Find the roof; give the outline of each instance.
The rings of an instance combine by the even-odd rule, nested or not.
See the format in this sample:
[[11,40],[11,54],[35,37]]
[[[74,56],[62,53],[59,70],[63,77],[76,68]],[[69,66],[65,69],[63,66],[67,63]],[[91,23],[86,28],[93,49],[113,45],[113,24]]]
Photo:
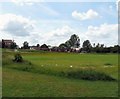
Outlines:
[[11,40],[4,40],[2,39],[3,42],[10,43],[14,41]]

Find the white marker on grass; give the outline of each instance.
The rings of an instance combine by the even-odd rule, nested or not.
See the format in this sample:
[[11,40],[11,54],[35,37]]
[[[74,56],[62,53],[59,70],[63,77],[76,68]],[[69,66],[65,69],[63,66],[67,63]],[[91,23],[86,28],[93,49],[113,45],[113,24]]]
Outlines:
[[74,66],[70,65],[71,68]]

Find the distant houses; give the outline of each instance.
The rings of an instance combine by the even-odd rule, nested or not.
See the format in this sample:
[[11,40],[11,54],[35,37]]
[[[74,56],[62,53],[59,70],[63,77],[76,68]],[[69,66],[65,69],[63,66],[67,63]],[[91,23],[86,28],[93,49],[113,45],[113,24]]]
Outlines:
[[[36,46],[29,46],[29,43],[26,41],[24,41],[23,45],[20,49],[35,50],[49,51],[52,52],[80,52],[80,47],[79,49],[80,44],[80,40],[78,36],[74,34],[70,37],[70,39],[66,41],[66,42],[61,44],[58,46],[52,46],[44,44],[40,46],[38,43]],[[3,45],[0,47],[4,48],[8,48],[13,49],[17,48],[17,46],[15,42],[13,41],[15,40],[8,40],[2,39],[1,45]]]
[[63,43],[58,46],[52,46],[44,44],[40,46],[39,44],[33,46],[29,46],[29,43],[26,41],[24,42],[22,47],[21,48],[18,47],[14,41],[15,40],[6,39],[2,39],[0,42],[0,48],[14,49],[18,49],[19,48],[19,49],[34,50],[41,51],[39,50],[43,51],[56,52],[64,52],[68,53],[72,52],[77,53],[120,53],[120,47],[119,45],[115,45],[112,47],[105,47],[101,44],[97,44],[96,46],[92,46],[88,40],[84,41],[86,42],[86,41],[88,42],[83,44],[84,46],[80,48],[80,46],[78,47],[79,46],[74,47],[76,46],[70,46],[69,47],[70,43],[72,44],[70,41],[66,43]]
[[36,46],[30,46],[30,50],[40,50],[40,47]]
[[[31,50],[39,50],[37,51],[41,50],[44,51],[57,52],[80,52],[80,48],[75,48],[71,47],[70,49],[66,48],[62,48],[55,46],[48,46],[45,44],[44,44],[40,46],[28,46],[27,49]],[[13,47],[14,43],[15,45],[17,44],[13,41],[15,40],[12,40],[8,39],[10,40],[6,39],[2,39],[2,41],[0,43],[0,48],[6,48],[10,49],[14,49],[17,47]],[[22,47],[19,49],[25,49],[27,48]]]
[[80,48],[73,48],[67,49],[69,48],[64,48],[60,49],[62,48],[55,46],[48,46],[43,44],[42,46],[30,46],[30,50],[40,50],[44,51],[57,52],[75,52],[79,53],[80,52]]

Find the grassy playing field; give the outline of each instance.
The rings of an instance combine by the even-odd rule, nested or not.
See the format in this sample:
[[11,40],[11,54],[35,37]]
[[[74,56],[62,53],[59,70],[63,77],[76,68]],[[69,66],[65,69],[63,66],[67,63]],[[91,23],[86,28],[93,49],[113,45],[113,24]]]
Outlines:
[[[32,96],[36,97],[40,96],[44,97],[48,96],[55,97],[55,96],[62,97],[60,96],[69,97],[67,96],[74,97],[113,97],[118,95],[118,55],[116,54],[88,54],[68,53],[62,53],[42,52],[21,52],[21,54],[26,62],[24,63],[13,63],[12,60],[14,57],[15,52],[9,52],[3,51],[3,95],[4,97],[8,96],[10,97],[19,96],[17,97],[27,96],[32,97]],[[112,81],[102,79],[105,77],[110,77],[114,79],[116,79]],[[91,78],[92,75],[95,78]],[[87,79],[85,78],[87,75]]]

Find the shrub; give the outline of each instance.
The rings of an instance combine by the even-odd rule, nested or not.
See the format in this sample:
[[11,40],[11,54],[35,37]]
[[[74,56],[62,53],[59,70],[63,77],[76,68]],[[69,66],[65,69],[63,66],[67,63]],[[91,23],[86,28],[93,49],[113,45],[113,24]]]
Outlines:
[[111,66],[113,64],[109,63],[105,63],[104,65],[108,65]]
[[117,80],[108,75],[104,73],[93,70],[80,70],[78,71],[72,71],[64,72],[60,73],[63,74],[60,76],[65,76],[65,77],[78,79],[89,80],[95,81],[98,80],[109,81],[113,81]]
[[21,55],[19,54],[15,54],[14,59],[13,61],[16,62],[23,62],[23,59]]

